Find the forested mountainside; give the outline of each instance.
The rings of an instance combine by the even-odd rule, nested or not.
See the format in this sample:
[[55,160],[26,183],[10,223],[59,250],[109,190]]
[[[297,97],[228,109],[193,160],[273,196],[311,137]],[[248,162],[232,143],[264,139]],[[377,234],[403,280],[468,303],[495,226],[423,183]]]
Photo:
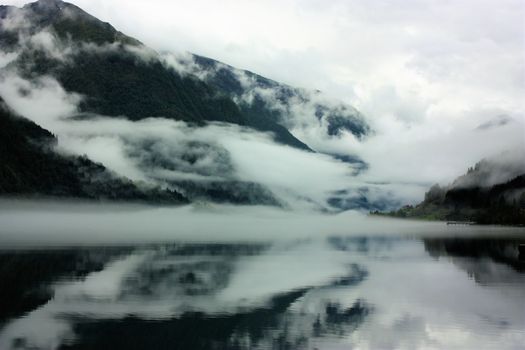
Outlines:
[[[345,129],[361,138],[369,132],[369,128],[360,114],[352,107],[341,104],[334,106],[324,105],[310,100],[310,94],[305,90],[295,89],[249,72],[245,72],[204,57],[191,55],[191,61],[171,58],[167,60],[138,41],[119,32],[109,24],[98,20],[74,5],[56,0],[41,0],[19,8],[7,6],[0,7],[0,17],[5,20],[0,30],[0,42],[5,50],[20,53],[13,63],[26,77],[50,75],[56,78],[67,91],[81,94],[86,97],[80,106],[81,111],[109,116],[124,116],[132,120],[154,117],[164,117],[199,124],[211,121],[228,122],[272,133],[276,141],[302,149],[310,149],[307,145],[289,132],[293,118],[305,118],[304,111],[293,112],[289,110],[292,104],[309,105],[311,116],[326,124],[326,132],[330,135],[336,135]],[[271,90],[276,103],[266,100],[257,92],[261,89]],[[14,25],[12,18],[22,18],[24,25]],[[169,62],[177,59],[177,71]],[[242,84],[246,79],[254,81],[252,85]],[[252,94],[250,101],[241,98]]]
[[[4,96],[6,104],[22,99],[47,88],[49,84],[74,104],[68,114],[56,117],[69,121],[127,120],[137,129],[150,120],[169,120],[191,132],[215,126],[241,133],[262,133],[279,145],[313,154],[325,154],[335,162],[348,164],[348,174],[356,174],[367,169],[367,163],[354,154],[319,146],[349,135],[360,142],[373,132],[362,114],[351,106],[327,99],[319,92],[289,86],[245,70],[241,70],[212,59],[189,53],[160,53],[87,13],[75,5],[57,0],[40,0],[22,7],[0,6],[0,45],[3,58],[0,79],[6,81],[11,99]],[[172,139],[174,145],[169,145],[156,136],[133,138],[113,134],[125,148],[119,151],[135,167],[147,177],[150,185],[170,188],[192,201],[206,200],[239,204],[287,205],[265,182],[239,175],[237,166],[223,143],[197,137],[189,139]],[[337,197],[327,191],[323,200],[315,199],[279,186],[283,194],[324,209],[373,208],[382,208],[385,203],[369,203],[363,195],[347,188],[336,191]],[[324,139],[314,147],[308,137]],[[15,188],[4,187],[4,192],[16,192]],[[128,173],[119,173],[120,177],[128,177]],[[260,157],[256,151],[251,157]],[[106,169],[113,164],[103,164]],[[41,124],[52,132],[52,128]]]
[[479,162],[466,173],[453,181],[451,185],[444,187],[437,185],[432,186],[426,194],[424,200],[416,206],[405,206],[398,210],[386,214],[397,217],[418,218],[434,220],[469,221],[484,224],[502,224],[525,225],[525,176],[524,165],[520,161],[514,162],[504,162],[486,159]]
[[6,107],[4,102],[0,98],[0,195],[9,196],[26,196],[34,198],[45,197],[62,197],[105,200],[174,204],[186,203],[187,199],[175,191],[147,186],[139,186],[128,179],[120,178],[106,169],[103,165],[92,162],[88,158],[80,156],[69,156],[57,153],[53,150],[56,140],[54,135],[32,122],[14,114]]

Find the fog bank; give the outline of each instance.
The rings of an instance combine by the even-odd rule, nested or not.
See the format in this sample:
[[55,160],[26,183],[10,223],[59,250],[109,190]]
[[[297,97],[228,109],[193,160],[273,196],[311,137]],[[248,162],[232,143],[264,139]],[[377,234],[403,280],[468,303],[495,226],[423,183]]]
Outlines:
[[[336,214],[325,214],[314,211],[302,210],[286,210],[259,206],[195,205],[176,207],[157,207],[134,205],[66,203],[60,202],[5,201],[0,201],[0,246],[4,248],[23,246],[43,247],[81,245],[124,245],[175,242],[252,242],[267,243],[314,239],[332,236],[417,236],[493,235],[493,228],[489,226],[448,226],[442,222],[430,222],[372,217],[356,211],[349,211]],[[524,228],[498,228],[498,235],[520,235],[525,233]]]

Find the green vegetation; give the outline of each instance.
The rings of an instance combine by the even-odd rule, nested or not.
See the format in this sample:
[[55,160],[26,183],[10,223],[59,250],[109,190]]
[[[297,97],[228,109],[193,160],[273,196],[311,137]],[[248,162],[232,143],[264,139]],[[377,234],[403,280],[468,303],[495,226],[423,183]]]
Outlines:
[[55,137],[48,131],[30,121],[14,115],[4,104],[0,98],[0,196],[59,197],[67,197],[100,200],[136,201],[143,202],[174,204],[187,203],[186,199],[177,192],[150,186],[139,186],[128,179],[120,178],[110,172],[103,165],[92,162],[88,158],[62,155],[53,151],[53,147],[56,143]]
[[[44,30],[53,33],[58,40],[58,46],[73,50],[65,60],[52,57],[40,48],[26,42],[24,49],[14,65],[29,79],[44,75],[54,76],[67,91],[81,94],[84,98],[80,106],[81,112],[92,113],[138,120],[153,117],[163,117],[201,125],[209,121],[233,123],[273,134],[276,141],[299,149],[310,150],[308,146],[291,134],[284,125],[282,112],[256,96],[253,103],[244,103],[237,100],[245,91],[232,69],[217,69],[218,62],[201,56],[192,56],[203,70],[210,69],[217,73],[209,79],[202,80],[192,75],[182,75],[163,64],[153,51],[148,49],[137,40],[121,33],[110,25],[95,18],[74,5],[56,0],[42,0],[26,5],[22,10],[31,20],[32,27],[26,34],[32,34]],[[368,127],[358,114],[340,107],[330,108],[318,105],[319,118],[326,118],[329,135],[338,135],[341,130],[346,130],[360,137],[368,132]],[[280,103],[288,106],[290,101],[307,98],[299,90],[249,72],[245,72],[259,87],[276,89]],[[16,31],[0,30],[0,42],[11,47],[18,38]],[[152,57],[144,58],[125,49],[130,46],[146,51]],[[17,9],[10,7],[3,7],[0,16]],[[86,48],[84,44],[98,45],[98,49]]]
[[246,122],[234,102],[223,96],[202,82],[188,77],[182,77],[174,71],[168,70],[158,61],[149,63],[142,61],[135,56],[122,49],[103,53],[83,52],[74,56],[72,63],[66,65],[58,64],[54,69],[57,78],[66,90],[86,95],[86,99],[80,108],[85,112],[91,112],[111,116],[125,116],[133,120],[143,119],[149,117],[163,117],[197,123],[201,123],[207,120],[212,121],[221,121],[244,125]]
[[[137,40],[120,33],[108,23],[102,22],[73,5],[59,1],[49,0],[31,4],[23,8],[32,20],[32,31],[49,30],[58,40],[59,45],[74,50],[65,60],[52,57],[39,47],[27,44],[14,64],[25,77],[29,79],[44,75],[54,76],[68,92],[73,92],[83,95],[84,99],[80,106],[81,112],[92,113],[138,120],[153,117],[162,117],[200,125],[210,121],[225,122],[253,128],[260,131],[273,133],[277,142],[303,149],[309,149],[306,145],[293,136],[288,130],[264,113],[258,114],[240,108],[227,92],[192,75],[183,75],[164,65],[154,52],[146,48]],[[139,50],[147,51],[152,55],[151,59],[142,57],[127,50],[128,46],[134,46]],[[8,42],[12,41],[9,31],[1,30],[0,41]],[[84,44],[100,45],[98,49],[84,48]]]
[[525,225],[525,173],[504,183],[488,187],[475,186],[467,188],[452,187],[447,189],[434,185],[426,194],[423,202],[415,206],[407,205],[397,210],[385,213],[376,211],[371,214],[405,218],[409,218],[429,220],[461,221],[474,222],[481,224]]
[[[270,122],[278,124],[284,120],[286,112],[261,98],[258,94],[253,94],[253,100],[248,103],[242,101],[242,97],[247,91],[240,82],[235,72],[241,72],[257,87],[274,93],[276,101],[286,110],[294,103],[308,103],[310,98],[307,93],[301,89],[282,84],[248,71],[240,71],[209,58],[197,55],[193,55],[196,64],[206,71],[215,72],[206,80],[211,84],[229,96],[239,101],[239,107],[244,115],[248,116],[253,123]],[[365,122],[363,117],[358,111],[348,108],[344,105],[330,106],[315,104],[315,115],[319,120],[325,118],[327,126],[327,134],[333,136],[340,135],[342,131],[348,131],[360,139],[370,132],[370,128]],[[279,141],[287,143],[284,139]],[[275,133],[279,136],[283,134]]]
[[78,16],[75,18],[61,18],[53,23],[53,28],[60,38],[65,39],[71,39],[74,41],[80,41],[91,42],[100,45],[110,43],[118,42],[122,44],[137,46],[142,44],[137,40],[127,36],[118,31],[108,23],[98,21],[95,17]]
[[136,39],[129,37],[118,31],[108,23],[100,21],[96,17],[92,16],[73,4],[57,0],[43,0],[31,3],[23,7],[34,26],[33,30],[40,30],[46,28],[51,27],[60,38],[81,42],[90,42],[99,45],[110,43],[118,42],[129,45],[140,45],[141,43]]

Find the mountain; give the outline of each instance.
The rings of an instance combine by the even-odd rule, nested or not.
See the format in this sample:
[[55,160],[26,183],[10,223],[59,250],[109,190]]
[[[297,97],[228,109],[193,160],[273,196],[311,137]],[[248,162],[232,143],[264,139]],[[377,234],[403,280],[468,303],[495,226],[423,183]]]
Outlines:
[[113,200],[120,201],[171,204],[180,204],[187,203],[187,199],[180,194],[171,190],[148,186],[140,186],[109,171],[102,164],[97,164],[82,156],[69,156],[56,153],[53,148],[57,141],[54,135],[32,122],[14,114],[0,98],[0,195],[9,196],[28,196],[33,198],[46,197],[64,197],[100,200]]
[[482,224],[502,224],[525,225],[525,164],[519,155],[502,154],[498,157],[482,160],[473,167],[468,169],[467,173],[457,178],[448,186],[442,187],[437,184],[431,187],[420,204],[413,206],[409,205],[387,214],[395,217],[418,218],[436,220],[461,221],[470,221]]
[[[196,130],[214,126],[232,130],[264,132],[276,143],[313,154],[325,154],[335,162],[348,164],[348,174],[355,174],[368,168],[366,162],[355,155],[341,150],[336,151],[309,137],[318,137],[331,142],[350,135],[361,141],[373,132],[357,109],[343,103],[327,99],[322,93],[289,86],[199,55],[159,53],[87,13],[75,5],[57,0],[41,0],[21,7],[0,6],[0,82],[14,76],[28,84],[16,87],[11,86],[12,94],[30,97],[48,81],[54,81],[62,92],[76,102],[69,114],[60,116],[61,121],[88,121],[111,120],[132,122],[135,128],[154,119],[175,121],[189,130]],[[232,159],[228,149],[217,142],[204,139],[170,139],[176,146],[168,146],[158,138],[151,136],[136,138],[119,136],[123,149],[119,152],[148,179],[149,185],[165,187],[182,194],[191,201],[200,200],[246,204],[286,205],[286,201],[275,194],[273,189],[238,174],[238,164]],[[338,200],[314,200],[302,194],[283,189],[284,194],[324,207],[340,208],[339,203],[345,203],[345,207],[361,206],[353,202],[353,194],[338,195]],[[41,125],[54,133],[53,127]],[[4,96],[7,104],[13,102]],[[303,131],[317,130],[311,134]],[[110,169],[112,164],[103,164]]]
[[[248,71],[241,70],[203,56],[191,55],[191,59],[194,63],[192,71],[204,77],[207,82],[227,93],[238,105],[243,113],[254,119],[259,118],[275,122],[288,128],[292,128],[300,122],[308,122],[308,117],[314,117],[312,121],[322,123],[328,136],[337,136],[346,131],[361,139],[371,132],[370,128],[366,123],[363,116],[354,108],[339,102],[328,104],[322,100],[322,96],[319,91],[311,91],[282,84]],[[182,64],[188,59],[188,55],[179,63]],[[297,114],[303,114],[298,119]]]
[[[170,66],[163,57],[138,41],[119,32],[109,24],[100,21],[74,5],[56,0],[42,0],[19,8],[7,6],[0,7],[0,17],[4,19],[0,36],[0,42],[6,51],[21,52],[13,63],[25,77],[48,75],[54,76],[67,91],[78,93],[86,97],[80,105],[81,112],[113,116],[125,116],[133,121],[150,117],[162,117],[199,124],[212,121],[232,123],[272,133],[276,141],[301,149],[310,149],[305,143],[295,137],[288,129],[291,125],[289,109],[293,99],[304,104],[312,102],[313,112],[318,121],[325,118],[327,125],[327,134],[334,136],[345,130],[361,138],[369,132],[369,128],[360,114],[352,108],[341,104],[334,107],[313,103],[305,90],[295,89],[251,73],[239,70],[201,56],[191,55],[192,71],[185,75]],[[279,105],[272,105],[255,89],[274,90]],[[239,78],[243,74],[253,80],[254,86],[243,86]],[[199,79],[199,73],[214,71],[205,79]],[[255,94],[249,103],[241,97],[251,93]],[[11,18],[21,18],[16,21]]]

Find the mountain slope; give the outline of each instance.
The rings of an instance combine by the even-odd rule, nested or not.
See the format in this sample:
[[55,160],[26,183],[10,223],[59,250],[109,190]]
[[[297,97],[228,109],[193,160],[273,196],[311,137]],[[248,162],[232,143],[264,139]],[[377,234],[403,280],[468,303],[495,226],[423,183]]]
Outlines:
[[360,113],[352,107],[339,102],[329,101],[323,101],[319,92],[296,88],[274,81],[248,71],[244,71],[203,56],[191,55],[192,61],[196,65],[192,68],[202,75],[204,71],[205,80],[225,92],[236,102],[245,115],[254,118],[262,118],[284,125],[289,128],[293,128],[296,123],[315,122],[322,124],[328,136],[339,136],[343,132],[349,132],[359,139],[365,137],[371,130]]
[[142,45],[139,41],[133,38],[127,36],[113,28],[109,23],[103,22],[83,11],[75,5],[56,0],[45,0],[27,4],[21,9],[11,6],[0,6],[0,18],[9,20],[15,16],[19,19],[24,19],[27,23],[10,24],[2,28],[7,30],[0,37],[4,45],[10,43],[14,48],[20,39],[13,40],[9,40],[7,35],[22,31],[24,35],[31,35],[52,26],[56,34],[63,39],[79,40],[92,42],[99,45],[118,41],[124,44],[135,45]]
[[[80,106],[80,111],[111,116],[123,116],[135,120],[151,117],[161,117],[201,124],[207,121],[216,121],[232,123],[274,133],[277,141],[302,149],[309,149],[306,145],[294,137],[286,128],[272,121],[261,118],[251,118],[244,114],[229,96],[214,86],[193,76],[183,75],[165,65],[157,54],[136,40],[117,31],[110,25],[98,20],[72,4],[54,0],[41,0],[18,9],[14,7],[3,7],[0,12],[4,22],[0,31],[0,42],[12,51],[21,52],[13,64],[27,77],[50,75],[56,78],[67,91],[82,94],[85,98]],[[26,25],[17,26],[9,24],[18,16]]]
[[120,178],[108,171],[104,166],[94,163],[85,157],[77,157],[61,155],[53,151],[53,147],[57,140],[51,133],[32,122],[15,115],[8,109],[0,97],[0,196],[60,197],[81,198],[103,200],[136,201],[154,203],[179,204],[186,203],[186,199],[177,192],[153,187],[140,188],[129,180]]
[[444,188],[435,184],[425,195],[424,201],[415,206],[407,206],[388,214],[396,217],[419,218],[438,220],[448,220],[471,221],[483,224],[512,224],[525,225],[525,165],[522,160],[501,161],[507,157],[504,156],[489,160],[485,159],[478,163],[465,174],[454,180],[452,184]]
[[291,87],[246,71],[242,71],[205,57],[194,55],[177,65],[183,72],[170,66],[163,57],[136,40],[119,32],[109,24],[98,20],[74,5],[56,0],[41,0],[27,5],[20,9],[8,6],[0,7],[0,14],[4,23],[0,28],[0,42],[4,48],[21,53],[14,63],[27,77],[46,74],[54,76],[68,91],[82,94],[86,97],[80,106],[81,111],[111,116],[125,116],[133,120],[158,116],[197,123],[212,121],[228,122],[272,133],[277,141],[300,149],[310,149],[307,145],[289,131],[307,119],[311,122],[321,124],[328,136],[338,136],[342,132],[349,132],[359,138],[366,136],[371,130],[357,110],[341,103],[326,103],[318,98],[318,93]]
[[[0,85],[6,101],[19,112],[59,135],[62,147],[78,154],[86,154],[122,176],[141,180],[179,192],[191,200],[208,200],[241,204],[285,205],[296,200],[321,208],[355,208],[355,190],[344,184],[345,192],[338,192],[341,181],[326,181],[327,186],[313,185],[307,195],[293,183],[273,180],[290,172],[279,165],[273,152],[289,154],[285,165],[323,163],[330,173],[351,177],[367,168],[367,164],[353,154],[346,152],[340,138],[351,137],[361,140],[371,132],[362,115],[350,106],[327,100],[320,93],[292,87],[224,64],[198,55],[158,53],[71,4],[56,0],[41,0],[21,7],[0,6],[0,40],[1,48]],[[58,96],[57,105],[67,104],[67,108],[50,117],[53,121],[49,124],[23,113],[32,108],[34,100],[47,94]],[[97,139],[113,144],[113,149],[90,153],[97,146]],[[164,128],[151,133],[141,128],[156,128],[154,124],[162,124]],[[78,142],[73,145],[62,143],[76,137]],[[118,167],[111,163],[118,158]],[[331,150],[335,142],[338,151]],[[96,157],[111,152],[111,156]],[[316,142],[316,134],[322,141]],[[249,163],[250,169],[242,167]]]

